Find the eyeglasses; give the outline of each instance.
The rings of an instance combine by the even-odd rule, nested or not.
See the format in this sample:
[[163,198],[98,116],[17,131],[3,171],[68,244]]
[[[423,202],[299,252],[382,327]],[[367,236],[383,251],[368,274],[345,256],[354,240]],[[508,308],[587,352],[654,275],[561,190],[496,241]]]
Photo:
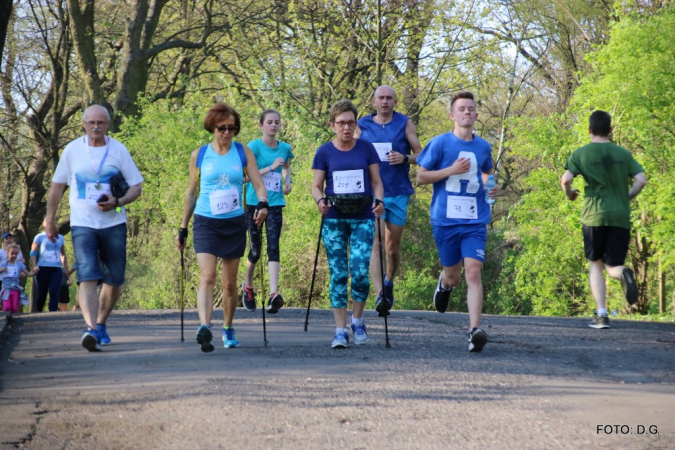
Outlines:
[[218,126],[216,127],[215,127],[217,131],[223,133],[227,131],[233,133],[237,131],[237,127],[235,126]]
[[350,120],[352,121],[341,121],[333,122],[337,127],[342,128],[354,128],[356,125],[356,121]]
[[86,121],[85,124],[91,127],[95,127],[94,126],[98,127],[102,127],[107,125],[109,123],[106,121]]

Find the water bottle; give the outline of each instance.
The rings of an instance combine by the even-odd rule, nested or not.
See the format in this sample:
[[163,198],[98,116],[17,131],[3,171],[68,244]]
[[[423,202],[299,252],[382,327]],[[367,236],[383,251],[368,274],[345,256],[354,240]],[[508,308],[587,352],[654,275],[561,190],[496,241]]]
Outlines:
[[497,185],[494,179],[494,176],[491,174],[485,186],[485,199],[487,204],[492,204],[496,201],[488,196],[488,192]]

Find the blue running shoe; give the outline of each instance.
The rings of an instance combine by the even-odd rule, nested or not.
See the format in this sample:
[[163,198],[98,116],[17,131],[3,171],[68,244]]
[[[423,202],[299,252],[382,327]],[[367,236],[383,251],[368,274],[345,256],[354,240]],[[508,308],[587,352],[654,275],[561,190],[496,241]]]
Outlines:
[[236,337],[235,331],[232,326],[228,328],[223,328],[222,337],[224,344],[224,348],[234,348],[239,347],[240,344]]
[[201,325],[198,329],[196,334],[196,338],[197,342],[201,345],[201,351],[206,353],[211,352],[215,349],[211,342],[213,338],[211,331],[207,325]]
[[111,344],[111,340],[107,332],[107,328],[105,324],[97,324],[97,329],[100,335],[100,344],[103,345],[109,345]]
[[347,348],[349,340],[348,333],[345,331],[341,332],[336,332],[335,336],[332,342],[332,348]]
[[365,323],[363,323],[360,325],[356,325],[352,322],[351,327],[353,333],[354,343],[358,345],[367,344],[368,338]]
[[81,345],[86,349],[91,352],[101,351],[102,349],[100,341],[100,335],[98,331],[90,328],[86,328],[84,332],[81,339]]

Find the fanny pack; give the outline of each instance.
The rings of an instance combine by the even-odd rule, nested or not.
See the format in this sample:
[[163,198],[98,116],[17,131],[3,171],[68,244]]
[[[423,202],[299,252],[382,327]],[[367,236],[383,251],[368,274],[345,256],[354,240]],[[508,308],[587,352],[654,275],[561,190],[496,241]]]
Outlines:
[[120,172],[110,178],[110,184],[111,190],[113,197],[117,198],[121,198],[128,192],[129,186],[122,174]]
[[355,214],[363,212],[365,209],[373,203],[372,197],[355,194],[338,194],[336,195],[327,195],[326,197],[332,207],[336,208],[337,211],[343,214]]

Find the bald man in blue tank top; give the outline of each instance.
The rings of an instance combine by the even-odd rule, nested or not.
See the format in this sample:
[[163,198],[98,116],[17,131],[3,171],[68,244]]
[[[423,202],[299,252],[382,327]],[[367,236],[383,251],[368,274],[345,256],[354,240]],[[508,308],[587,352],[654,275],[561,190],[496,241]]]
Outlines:
[[[380,315],[388,314],[394,303],[393,290],[393,281],[400,264],[401,254],[400,249],[404,227],[407,221],[407,210],[410,197],[414,192],[409,176],[410,165],[416,163],[417,157],[422,150],[413,122],[405,115],[394,111],[397,104],[395,91],[389,86],[383,85],[376,89],[372,103],[377,113],[360,118],[355,136],[372,143],[375,147],[380,158],[379,170],[384,189],[385,214],[383,215],[385,226],[382,230],[386,252],[386,275],[384,281],[384,290],[379,293],[375,307]],[[379,258],[379,245],[373,245],[370,264],[370,275],[375,289],[382,289],[382,279]],[[374,239],[378,239],[377,232]]]

